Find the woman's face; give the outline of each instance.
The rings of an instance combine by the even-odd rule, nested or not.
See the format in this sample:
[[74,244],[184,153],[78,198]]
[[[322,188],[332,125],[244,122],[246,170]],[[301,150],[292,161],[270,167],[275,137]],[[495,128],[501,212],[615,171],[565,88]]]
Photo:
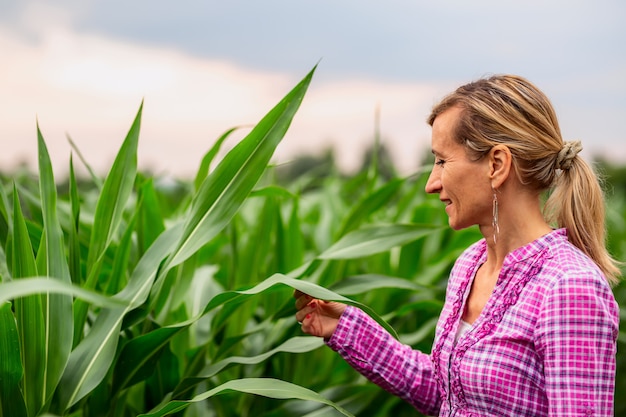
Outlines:
[[449,217],[449,224],[453,229],[458,230],[475,225],[490,225],[492,218],[492,192],[490,183],[488,158],[482,158],[477,161],[469,160],[465,147],[456,141],[453,136],[456,123],[460,115],[461,109],[457,107],[453,107],[438,115],[432,126],[432,151],[435,157],[435,162],[425,188],[426,192],[439,194],[440,200],[445,203],[445,210]]

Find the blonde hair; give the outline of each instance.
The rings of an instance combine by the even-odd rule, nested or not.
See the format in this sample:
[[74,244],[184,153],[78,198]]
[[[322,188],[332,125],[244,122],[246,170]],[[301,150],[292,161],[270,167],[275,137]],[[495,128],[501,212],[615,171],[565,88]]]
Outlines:
[[603,192],[598,178],[592,168],[577,154],[580,149],[580,142],[563,142],[555,112],[548,98],[535,86],[524,78],[513,75],[497,75],[472,82],[462,86],[435,105],[427,121],[431,126],[437,116],[449,108],[458,107],[463,109],[456,126],[456,139],[467,148],[470,158],[481,159],[495,144],[503,144],[511,150],[514,170],[521,182],[539,192],[550,191],[550,195],[544,207],[544,216],[548,222],[567,229],[568,239],[594,261],[604,273],[609,283],[616,284],[621,274],[617,261],[612,258],[606,249],[605,212]]

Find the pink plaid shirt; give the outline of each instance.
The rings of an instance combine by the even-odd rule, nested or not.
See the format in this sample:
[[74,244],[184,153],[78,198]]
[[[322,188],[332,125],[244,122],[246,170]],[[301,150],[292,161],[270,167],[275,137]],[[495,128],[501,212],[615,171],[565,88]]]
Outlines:
[[424,414],[446,416],[552,416],[613,416],[616,343],[619,321],[619,309],[609,286],[596,265],[580,251],[568,242],[565,230],[559,229],[507,255],[493,293],[481,314],[469,330],[453,343],[473,278],[478,268],[486,259],[486,244],[483,239],[464,252],[456,262],[449,280],[445,304],[438,322],[432,354],[428,355],[401,344],[362,311],[348,306],[340,320],[337,329],[327,344],[363,375],[383,388],[407,401]]

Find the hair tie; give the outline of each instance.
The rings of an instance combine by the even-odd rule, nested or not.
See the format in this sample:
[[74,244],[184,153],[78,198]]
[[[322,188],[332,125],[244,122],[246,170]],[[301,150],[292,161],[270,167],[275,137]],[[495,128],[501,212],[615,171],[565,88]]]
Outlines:
[[557,158],[556,163],[557,168],[563,170],[568,170],[571,166],[573,160],[582,149],[582,145],[580,141],[570,141],[568,142],[564,142],[563,148],[561,150],[558,154]]

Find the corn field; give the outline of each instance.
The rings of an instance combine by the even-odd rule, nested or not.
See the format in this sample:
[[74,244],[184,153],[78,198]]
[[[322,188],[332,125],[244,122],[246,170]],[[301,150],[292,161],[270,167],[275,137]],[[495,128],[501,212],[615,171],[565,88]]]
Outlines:
[[[407,177],[383,174],[376,157],[360,173],[348,178],[334,171],[322,177],[313,170],[286,181],[269,161],[293,119],[312,79],[314,69],[218,162],[216,156],[233,128],[210,145],[193,181],[165,181],[137,170],[137,153],[142,111],[141,106],[108,174],[103,179],[91,170],[88,161],[69,158],[69,179],[64,187],[56,183],[43,133],[38,129],[38,176],[23,172],[1,178],[0,200],[0,417],[62,416],[83,417],[168,416],[266,416],[415,416],[414,409],[360,377],[319,339],[304,335],[294,317],[293,289],[298,289],[319,298],[344,302],[361,307],[404,342],[429,353],[445,290],[447,274],[457,256],[480,236],[477,229],[452,232],[438,198],[423,193],[428,168]],[[614,193],[609,202],[610,249],[618,259],[626,259],[626,194]],[[626,331],[619,334],[616,416],[626,412],[626,369]],[[626,285],[614,288],[619,304],[626,307]],[[73,164],[82,163],[91,176],[77,179]]]

